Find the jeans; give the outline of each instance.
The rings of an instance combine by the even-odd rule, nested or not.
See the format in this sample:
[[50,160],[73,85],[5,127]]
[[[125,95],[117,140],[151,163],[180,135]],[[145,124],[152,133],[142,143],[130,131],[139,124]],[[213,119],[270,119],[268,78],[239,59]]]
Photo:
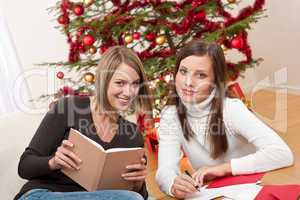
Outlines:
[[34,189],[27,192],[20,197],[19,200],[143,200],[143,197],[139,194],[135,192],[131,191],[123,190],[104,190],[92,192],[81,191],[79,192],[53,192],[46,189]]

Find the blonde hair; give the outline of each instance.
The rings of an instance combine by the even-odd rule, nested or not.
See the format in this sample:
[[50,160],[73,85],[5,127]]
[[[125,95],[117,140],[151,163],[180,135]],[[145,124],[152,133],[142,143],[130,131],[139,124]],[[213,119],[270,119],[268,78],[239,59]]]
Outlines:
[[137,99],[135,101],[138,111],[148,113],[152,112],[152,97],[150,94],[149,88],[147,86],[148,81],[144,71],[143,65],[141,61],[134,51],[124,46],[115,46],[108,49],[102,56],[98,64],[96,72],[95,83],[95,105],[97,110],[101,112],[114,111],[119,112],[113,108],[108,99],[107,94],[108,87],[112,77],[116,70],[122,63],[127,65],[131,67],[136,71],[140,78],[141,87],[138,94]]

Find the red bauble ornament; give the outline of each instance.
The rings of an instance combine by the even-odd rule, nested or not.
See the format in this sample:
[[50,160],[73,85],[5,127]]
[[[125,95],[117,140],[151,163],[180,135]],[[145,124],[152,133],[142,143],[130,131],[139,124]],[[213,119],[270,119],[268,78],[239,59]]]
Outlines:
[[88,34],[84,36],[82,40],[84,45],[87,46],[89,46],[93,45],[93,44],[95,41],[94,37],[92,35]]
[[74,14],[78,16],[82,15],[84,12],[84,7],[80,4],[76,4],[78,5],[74,5],[73,9],[72,9]]
[[152,32],[150,32],[145,35],[145,39],[149,41],[153,41],[156,37],[156,34]]
[[138,40],[140,39],[140,33],[136,32],[135,31],[132,35],[133,39]]
[[65,25],[69,23],[69,18],[66,16],[63,15],[59,16],[59,18],[57,20],[59,24]]
[[195,15],[194,18],[195,21],[200,21],[204,19],[205,19],[206,15],[205,11],[201,11]]
[[65,8],[65,10],[70,8],[70,2],[67,0],[62,0],[62,1],[61,5],[64,10]]
[[64,78],[64,73],[60,71],[56,74],[57,78],[62,79]]
[[234,38],[231,40],[231,46],[232,48],[241,49],[244,47],[244,41],[242,37],[240,36],[238,36]]

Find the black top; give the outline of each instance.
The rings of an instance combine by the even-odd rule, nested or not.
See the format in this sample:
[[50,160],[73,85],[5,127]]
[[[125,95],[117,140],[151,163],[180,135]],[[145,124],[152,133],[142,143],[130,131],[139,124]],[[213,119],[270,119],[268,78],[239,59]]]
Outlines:
[[[15,200],[21,197],[26,192],[32,189],[41,188],[56,192],[87,191],[85,189],[65,175],[59,170],[50,170],[48,162],[53,156],[57,149],[61,144],[63,140],[68,138],[70,128],[74,128],[101,145],[106,149],[121,147],[121,148],[140,147],[144,147],[143,137],[138,130],[136,125],[128,121],[121,117],[119,117],[118,122],[119,127],[115,136],[110,143],[102,141],[96,133],[95,125],[94,125],[91,113],[89,97],[83,97],[73,96],[62,99],[53,105],[42,121],[31,141],[29,145],[21,156],[18,167],[18,173],[20,177],[30,180],[22,187],[20,192],[16,195]],[[145,198],[147,198],[148,194],[144,183],[143,187],[139,193]]]

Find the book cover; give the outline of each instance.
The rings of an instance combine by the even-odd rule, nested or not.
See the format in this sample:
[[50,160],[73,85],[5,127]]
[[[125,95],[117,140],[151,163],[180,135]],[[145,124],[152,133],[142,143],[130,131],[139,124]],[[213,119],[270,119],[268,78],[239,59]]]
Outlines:
[[143,148],[139,147],[135,148],[116,148],[104,150],[102,146],[86,136],[82,134],[78,131],[74,129],[70,129],[69,137],[68,140],[74,144],[73,151],[82,161],[82,163],[80,166],[80,170],[62,169],[61,171],[88,191],[93,191],[107,189],[123,189],[132,190],[134,184],[130,181],[126,181],[120,175],[127,172],[126,166],[132,164],[140,163],[140,161],[145,152]]

